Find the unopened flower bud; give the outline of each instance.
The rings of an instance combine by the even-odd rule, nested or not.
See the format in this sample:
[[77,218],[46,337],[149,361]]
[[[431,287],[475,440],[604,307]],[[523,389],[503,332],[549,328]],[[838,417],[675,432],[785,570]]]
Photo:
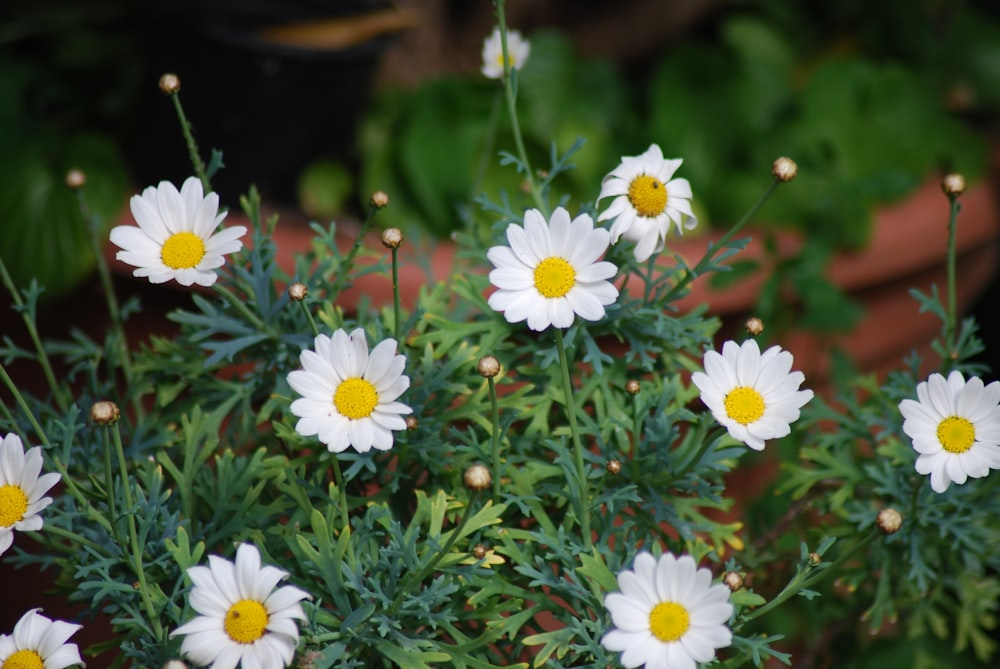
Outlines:
[[952,198],[960,196],[966,189],[966,183],[963,175],[956,173],[950,173],[943,177],[941,184],[945,194]]
[[78,190],[84,186],[86,182],[86,175],[82,170],[76,169],[70,169],[65,176],[65,182],[68,187],[74,190]]
[[464,483],[467,488],[474,491],[481,491],[486,489],[492,484],[492,476],[490,471],[485,465],[476,463],[470,466],[465,470],[463,477]]
[[472,552],[473,556],[477,559],[482,559],[487,555],[487,550],[485,546],[481,543],[474,546]]
[[180,89],[181,83],[179,78],[176,74],[170,73],[164,73],[159,80],[159,87],[162,92],[169,95],[177,93]]
[[415,430],[419,426],[419,422],[417,418],[411,415],[405,418],[405,422],[407,430]]
[[794,179],[797,174],[797,164],[791,159],[787,157],[779,157],[772,163],[772,174],[774,178],[781,182],[788,182]]
[[640,392],[641,387],[639,381],[631,379],[626,382],[625,387],[625,391],[629,394],[635,396]]
[[892,507],[881,509],[877,516],[877,525],[882,532],[887,535],[896,533],[901,527],[903,520],[902,515]]
[[501,366],[499,360],[495,357],[491,355],[483,356],[478,362],[477,367],[479,374],[485,378],[492,378],[498,375],[501,370]]
[[389,196],[383,191],[379,190],[374,192],[371,196],[370,201],[371,206],[377,209],[385,208],[389,202]]
[[404,238],[402,231],[397,228],[387,228],[382,232],[381,239],[382,244],[387,248],[394,249],[398,248],[401,244]]
[[622,464],[620,460],[613,458],[607,462],[606,467],[606,471],[612,475],[616,475],[620,473],[622,466]]
[[743,576],[737,572],[731,571],[725,573],[723,577],[723,581],[729,588],[733,592],[740,590],[744,584]]
[[116,403],[109,401],[98,401],[91,406],[91,420],[96,424],[105,426],[114,424],[120,419],[120,410]]
[[808,556],[808,562],[810,566],[818,566],[822,562],[822,558],[819,554],[815,552],[811,552]]
[[752,336],[758,336],[765,330],[764,322],[758,317],[754,316],[749,318],[745,321],[745,331]]
[[301,301],[305,299],[308,293],[307,286],[301,282],[294,282],[287,287],[289,298],[295,301]]

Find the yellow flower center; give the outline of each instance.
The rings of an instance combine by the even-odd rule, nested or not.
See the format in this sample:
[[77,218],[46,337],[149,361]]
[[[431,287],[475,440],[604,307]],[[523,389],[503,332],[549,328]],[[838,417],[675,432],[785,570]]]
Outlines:
[[164,243],[161,252],[161,257],[165,265],[173,269],[184,269],[196,267],[205,255],[205,246],[203,240],[192,232],[181,232],[173,235]]
[[754,388],[739,386],[729,392],[724,399],[724,406],[728,417],[743,425],[747,425],[758,420],[763,416],[765,409],[763,397]]
[[0,487],[0,527],[10,527],[23,518],[28,506],[28,500],[21,488],[15,485],[4,485]]
[[975,427],[969,420],[956,416],[951,416],[941,421],[937,428],[937,436],[942,448],[951,453],[962,453],[968,450],[975,441]]
[[244,644],[252,643],[263,636],[269,620],[266,610],[260,602],[245,599],[237,602],[230,607],[225,617],[224,628],[226,632],[233,641]]
[[684,606],[674,602],[661,602],[654,607],[649,615],[649,626],[652,633],[657,639],[663,642],[673,642],[679,640],[690,627],[689,613]]
[[337,386],[333,399],[334,406],[340,414],[350,419],[358,419],[367,417],[371,415],[378,403],[378,394],[373,384],[364,379],[355,377],[347,379]]
[[44,665],[44,661],[37,652],[30,650],[20,650],[13,653],[0,665],[0,669],[43,669]]
[[549,257],[541,261],[534,270],[534,282],[537,289],[544,297],[549,298],[563,297],[574,287],[576,272],[572,265],[564,259],[559,257]]
[[628,199],[639,215],[645,217],[656,217],[663,213],[666,207],[667,199],[667,191],[662,181],[654,177],[642,174],[631,182],[628,192]]

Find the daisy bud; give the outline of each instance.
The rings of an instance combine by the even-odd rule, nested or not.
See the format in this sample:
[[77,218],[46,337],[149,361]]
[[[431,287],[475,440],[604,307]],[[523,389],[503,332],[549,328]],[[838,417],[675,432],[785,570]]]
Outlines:
[[890,535],[895,533],[900,529],[903,519],[901,514],[893,508],[889,507],[881,510],[877,516],[877,525],[882,532],[886,535]]
[[401,244],[404,237],[402,231],[397,228],[387,228],[382,232],[381,239],[383,246],[390,249],[397,249]]
[[723,581],[729,588],[733,592],[740,590],[744,584],[744,578],[737,572],[731,571],[725,573],[723,577]]
[[91,408],[91,419],[95,424],[106,426],[115,424],[120,419],[120,410],[116,403],[109,401],[100,401],[93,404]]
[[374,192],[371,196],[370,201],[371,206],[377,209],[385,208],[389,202],[389,196],[382,190]]
[[779,157],[774,162],[772,166],[772,174],[774,178],[781,182],[788,182],[794,179],[797,174],[797,164],[791,159],[787,157]]
[[307,286],[301,282],[294,282],[287,287],[288,297],[294,301],[301,301],[305,299],[308,293]]
[[956,173],[951,173],[943,177],[941,185],[943,190],[946,195],[952,198],[960,196],[966,190],[966,183],[963,175]]
[[607,472],[613,475],[616,475],[620,473],[622,466],[620,460],[616,459],[612,459],[607,462],[606,467]]
[[635,396],[640,392],[640,384],[637,380],[631,379],[626,382],[625,387],[625,391],[629,394]]
[[415,430],[419,426],[419,422],[417,418],[411,415],[405,418],[406,429],[410,431]]
[[322,655],[319,651],[309,651],[304,653],[303,653],[299,660],[298,665],[298,669],[315,669],[317,662],[321,659]]
[[65,176],[65,183],[70,189],[77,190],[83,187],[86,182],[86,175],[82,170],[76,169],[70,169]]
[[176,74],[170,73],[164,73],[159,80],[159,87],[162,92],[169,95],[177,93],[180,89],[181,83],[179,78]]
[[745,331],[752,336],[758,336],[765,330],[764,322],[758,317],[749,317],[745,322]]
[[811,552],[808,556],[808,561],[809,565],[814,567],[819,565],[822,561],[822,557],[816,552]]
[[482,559],[487,555],[487,550],[485,546],[481,543],[475,545],[472,551],[473,556],[477,559]]
[[477,368],[479,374],[485,378],[492,378],[498,375],[501,370],[501,366],[497,358],[491,355],[488,355],[481,358],[478,363]]
[[486,489],[492,484],[492,476],[489,469],[484,465],[476,463],[470,466],[465,470],[463,477],[464,483],[467,488],[473,491],[481,491]]

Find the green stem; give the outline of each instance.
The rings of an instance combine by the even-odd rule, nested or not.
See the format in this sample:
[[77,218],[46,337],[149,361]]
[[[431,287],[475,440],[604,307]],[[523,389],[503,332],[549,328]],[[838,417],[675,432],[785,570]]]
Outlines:
[[203,189],[206,194],[212,192],[211,184],[207,175],[206,167],[200,156],[198,147],[191,131],[190,124],[186,117],[177,92],[173,92],[170,96],[174,106],[181,128],[192,165],[196,175],[202,183]]
[[8,373],[4,365],[0,362],[0,378],[14,397],[16,402],[35,431],[42,445],[49,445],[50,443],[44,431],[28,405],[24,397],[17,387]]
[[52,462],[54,467],[61,476],[61,481],[77,503],[85,507],[89,518],[98,523],[107,532],[114,535],[115,531],[110,520],[92,504],[70,475],[66,467],[57,456],[52,456]]
[[[342,532],[351,533],[347,494],[345,482],[338,459],[334,456],[332,465],[335,481],[338,491],[339,503],[341,515],[342,528]],[[353,544],[348,540],[347,547],[351,565],[355,565],[357,562],[354,551]]]
[[500,502],[501,484],[501,461],[499,431],[499,412],[498,403],[494,379],[490,377],[487,379],[491,403],[491,446],[493,477],[493,501],[498,504]]
[[312,314],[310,309],[306,303],[306,300],[300,300],[301,307],[305,313],[310,324],[313,335],[315,337],[319,335],[319,329]]
[[107,556],[106,547],[100,545],[93,541],[73,532],[60,527],[51,523],[47,523],[44,527],[44,532],[47,534],[62,537],[78,544],[87,546],[99,555]]
[[735,225],[730,228],[718,241],[710,246],[705,255],[693,268],[688,268],[684,276],[666,295],[663,301],[668,302],[703,272],[709,265],[718,252],[732,239],[763,205],[782,182],[775,178],[758,200]]
[[39,335],[34,319],[34,311],[27,308],[2,259],[0,259],[0,278],[13,299],[16,309],[20,313],[36,352],[37,358],[57,405],[62,412],[66,412],[71,402],[63,393],[63,388],[57,381],[47,353]]
[[220,282],[216,282],[214,285],[215,290],[219,293],[256,329],[262,332],[268,333],[272,336],[276,336],[270,327],[267,326],[257,315],[252,312],[244,301],[239,299],[231,290]]
[[511,123],[511,128],[518,156],[522,164],[529,189],[536,206],[547,219],[549,215],[549,211],[535,178],[529,162],[518,120],[516,105],[516,93],[512,79],[507,39],[507,28],[504,5],[504,0],[495,0],[495,4],[500,34],[504,67],[503,86]]
[[328,293],[330,301],[335,301],[343,287],[351,271],[355,258],[363,243],[368,231],[372,224],[379,207],[371,206],[368,214],[362,225],[348,254],[341,265],[338,269],[336,278]]
[[10,427],[11,430],[14,431],[24,444],[30,443],[27,437],[27,434],[21,430],[12,413],[5,402],[0,401],[0,412],[3,418]]
[[118,521],[119,517],[118,512],[113,473],[111,447],[111,437],[108,429],[104,430],[104,450],[105,484],[106,489],[105,495],[109,510],[110,522],[112,530],[116,543],[121,546],[126,545],[123,539],[118,528]]
[[581,528],[585,547],[589,550],[592,545],[592,540],[590,528],[589,481],[586,468],[584,450],[577,423],[575,402],[573,396],[568,357],[565,347],[563,332],[560,328],[555,328],[555,333],[564,390],[565,403],[574,447],[575,462],[579,481],[580,498],[578,504]]
[[392,275],[393,293],[394,321],[393,326],[394,338],[398,343],[400,340],[400,328],[401,308],[398,273],[398,248],[394,247],[391,251]]
[[[945,341],[948,353],[954,353],[957,349],[957,314],[956,255],[957,217],[961,207],[957,195],[949,195],[950,211],[948,227],[947,269],[947,282],[948,304]],[[950,360],[945,362],[950,365]]]

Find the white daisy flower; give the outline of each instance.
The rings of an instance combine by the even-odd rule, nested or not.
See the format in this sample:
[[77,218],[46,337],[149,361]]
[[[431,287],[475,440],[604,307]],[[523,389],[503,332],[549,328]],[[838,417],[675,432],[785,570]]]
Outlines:
[[626,669],[644,665],[649,669],[695,669],[697,663],[708,662],[714,658],[716,649],[729,646],[732,642],[732,633],[727,625],[734,609],[729,600],[730,589],[724,584],[712,584],[712,573],[707,569],[697,569],[694,559],[687,555],[677,558],[667,552],[658,559],[644,551],[635,557],[634,569],[621,572],[617,578],[621,592],[607,594],[604,602],[615,626],[602,637],[601,644],[610,651],[622,651],[621,662]]
[[63,669],[71,665],[84,665],[77,645],[66,641],[83,626],[60,621],[54,621],[38,613],[41,609],[33,609],[25,613],[15,625],[11,635],[0,634],[0,666],[4,669]]
[[299,631],[294,619],[306,620],[300,601],[312,596],[295,586],[274,587],[289,574],[272,566],[262,566],[259,551],[251,544],[241,544],[237,550],[235,564],[218,556],[209,556],[209,566],[189,567],[187,574],[194,586],[189,596],[189,605],[200,615],[172,632],[170,636],[185,635],[180,652],[194,663],[214,669],[233,669],[240,663],[243,669],[282,669],[291,663],[298,643]]
[[299,357],[303,370],[292,371],[287,377],[290,386],[302,397],[291,404],[291,412],[300,418],[295,429],[302,436],[317,435],[330,452],[339,453],[351,446],[358,452],[366,452],[371,449],[388,450],[393,446],[392,430],[404,430],[406,425],[402,415],[411,413],[411,407],[395,400],[409,387],[409,378],[404,374],[405,356],[396,355],[396,342],[393,338],[382,341],[369,353],[364,330],[356,329],[349,335],[343,330],[337,330],[332,337],[320,335],[315,338],[315,350],[304,350]]
[[[491,35],[484,40],[482,51],[482,64],[481,71],[487,77],[493,79],[501,79],[504,75],[504,63],[500,31],[499,27],[495,27]],[[518,30],[507,30],[507,40],[509,64],[511,69],[522,69],[530,53],[530,42],[524,39]]]
[[682,234],[683,228],[692,229],[698,224],[691,207],[692,190],[689,182],[684,178],[671,179],[682,163],[682,159],[665,160],[659,146],[653,143],[643,155],[623,157],[620,165],[604,178],[597,203],[608,197],[615,197],[608,209],[599,215],[598,222],[614,219],[611,229],[612,243],[617,243],[621,237],[636,243],[634,254],[637,261],[642,262],[662,250],[672,222],[676,227],[678,235]]
[[0,443],[0,556],[12,545],[14,531],[37,531],[43,528],[43,519],[39,513],[53,502],[52,498],[43,496],[62,478],[58,473],[50,473],[39,476],[43,463],[41,449],[36,447],[24,452],[21,440],[16,434],[10,433]]
[[506,235],[510,246],[495,246],[489,249],[487,256],[496,268],[489,273],[490,282],[499,289],[489,297],[489,306],[495,310],[503,312],[507,322],[514,323],[526,320],[530,329],[540,331],[550,326],[566,328],[571,325],[575,314],[588,321],[597,321],[605,315],[605,306],[614,302],[618,296],[618,290],[609,280],[617,271],[617,267],[609,262],[596,260],[608,249],[609,233],[602,228],[595,229],[590,215],[582,214],[571,222],[569,213],[561,207],[554,211],[548,225],[539,210],[531,209],[525,212],[523,228],[513,223],[508,227]]
[[801,407],[813,397],[813,390],[798,390],[805,378],[801,371],[790,372],[793,362],[792,354],[774,345],[762,354],[755,340],[749,339],[741,345],[733,341],[725,341],[721,355],[715,351],[706,351],[704,358],[705,373],[695,372],[691,379],[701,392],[701,398],[716,420],[727,429],[730,435],[755,450],[762,450],[766,439],[782,437],[790,434],[790,424],[799,418]]
[[994,381],[986,386],[979,377],[972,377],[966,382],[961,372],[953,371],[947,378],[937,373],[931,374],[927,381],[919,383],[916,389],[918,400],[905,399],[900,402],[899,409],[904,418],[903,430],[912,440],[913,447],[919,454],[915,464],[916,472],[925,475],[929,474],[932,489],[941,494],[953,483],[964,484],[968,477],[979,478],[987,476],[991,469],[1000,469],[1000,382]]
[[151,283],[158,284],[174,279],[183,286],[197,285],[212,286],[218,278],[214,270],[225,263],[223,255],[239,251],[242,247],[240,239],[248,230],[243,226],[234,226],[214,233],[226,214],[219,212],[219,197],[215,192],[204,196],[201,182],[196,177],[188,177],[179,191],[169,182],[163,181],[156,187],[147,187],[142,194],[131,197],[130,208],[138,226],[117,226],[111,230],[110,240],[122,249],[115,254],[117,259],[136,267],[132,274],[137,277],[148,277]]

